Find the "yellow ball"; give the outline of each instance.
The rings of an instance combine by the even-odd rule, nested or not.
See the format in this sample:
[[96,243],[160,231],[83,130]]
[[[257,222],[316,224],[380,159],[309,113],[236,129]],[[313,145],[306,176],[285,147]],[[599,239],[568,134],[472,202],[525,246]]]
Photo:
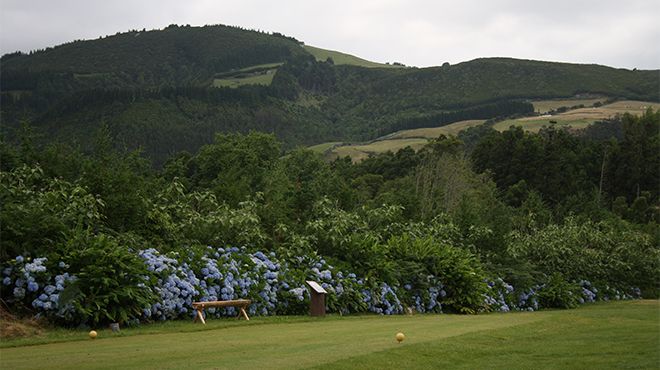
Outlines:
[[89,332],[89,336],[91,339],[95,339],[97,336],[97,332],[93,330]]
[[405,339],[405,335],[402,333],[400,332],[395,335],[396,340],[399,342],[403,341]]

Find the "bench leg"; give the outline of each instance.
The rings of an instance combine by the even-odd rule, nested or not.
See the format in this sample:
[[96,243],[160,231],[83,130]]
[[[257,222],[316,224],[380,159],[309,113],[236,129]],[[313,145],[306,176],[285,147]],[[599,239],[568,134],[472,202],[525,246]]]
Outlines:
[[240,319],[241,315],[248,321],[250,320],[245,310],[245,307],[241,307],[240,309],[240,313],[238,318]]
[[194,319],[194,323],[198,318],[204,325],[206,324],[203,316],[202,309],[198,309],[197,312],[197,313]]

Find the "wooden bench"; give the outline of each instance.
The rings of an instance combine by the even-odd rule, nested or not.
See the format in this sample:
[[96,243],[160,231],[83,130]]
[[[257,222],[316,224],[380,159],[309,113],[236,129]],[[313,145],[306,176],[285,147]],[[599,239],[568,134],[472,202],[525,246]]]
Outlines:
[[197,302],[193,302],[192,305],[193,309],[196,310],[196,314],[194,318],[193,322],[195,322],[199,319],[203,324],[206,324],[204,319],[203,312],[204,308],[219,307],[235,307],[239,308],[239,314],[237,318],[239,319],[242,317],[249,321],[249,318],[245,310],[250,304],[252,300],[241,299],[236,300],[219,301]]

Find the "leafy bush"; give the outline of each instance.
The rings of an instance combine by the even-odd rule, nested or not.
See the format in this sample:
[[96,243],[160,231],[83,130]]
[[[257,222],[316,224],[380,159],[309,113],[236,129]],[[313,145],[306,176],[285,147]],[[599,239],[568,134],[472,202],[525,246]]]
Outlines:
[[238,208],[231,208],[209,191],[201,191],[187,192],[183,184],[175,179],[166,188],[156,195],[150,205],[149,218],[153,237],[160,239],[161,243],[168,245],[193,244],[212,245],[242,245],[257,246],[262,244],[266,238],[261,226],[257,211],[256,203],[252,201],[247,201],[240,203]]
[[574,218],[568,218],[563,225],[549,225],[533,234],[512,233],[508,251],[515,259],[531,261],[541,272],[550,275],[556,272],[561,273],[568,280],[577,281],[581,279],[606,282],[613,285],[651,289],[657,285],[660,274],[660,246],[654,245],[648,235],[636,231],[625,222],[616,223],[608,222],[593,223],[589,221],[580,223]]
[[398,264],[401,278],[405,281],[415,283],[415,289],[427,289],[432,286],[428,280],[428,276],[435,276],[442,284],[446,296],[443,300],[444,305],[451,311],[463,313],[473,313],[479,311],[483,306],[483,294],[486,290],[485,273],[477,257],[466,249],[449,244],[445,241],[436,239],[432,237],[414,237],[408,234],[391,238],[388,242],[388,248],[393,259]]
[[78,227],[98,227],[102,220],[100,211],[104,205],[101,199],[91,194],[80,185],[55,178],[46,177],[41,167],[37,166],[22,166],[10,172],[0,172],[0,202],[2,206],[0,213],[0,223],[2,227],[2,238],[0,238],[0,255],[3,259],[19,255],[29,256],[47,253],[52,250],[57,242],[62,240],[64,234]]
[[154,295],[148,285],[150,276],[146,265],[140,260],[135,252],[126,247],[120,245],[110,237],[102,234],[98,235],[91,235],[82,233],[69,240],[66,251],[62,256],[69,266],[68,271],[77,278],[63,290],[60,296],[60,305],[71,305],[76,315],[69,318],[75,322],[96,325],[109,322],[126,322],[131,318],[141,315],[143,310],[154,299]]
[[579,303],[581,289],[577,284],[568,282],[561,274],[555,273],[550,276],[547,281],[541,289],[538,294],[539,303],[544,307],[549,308],[575,308]]

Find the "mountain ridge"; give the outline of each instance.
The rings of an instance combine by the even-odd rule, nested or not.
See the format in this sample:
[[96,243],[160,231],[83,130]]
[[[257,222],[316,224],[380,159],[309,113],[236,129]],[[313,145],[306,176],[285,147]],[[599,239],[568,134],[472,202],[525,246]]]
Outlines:
[[[214,133],[255,130],[273,133],[288,147],[332,141],[367,140],[402,129],[438,126],[466,119],[483,119],[533,113],[529,99],[570,97],[580,94],[596,94],[613,98],[659,101],[658,70],[627,70],[592,64],[577,64],[496,57],[426,68],[392,66],[369,68],[311,55],[300,40],[277,33],[270,34],[221,25],[202,27],[173,26],[161,30],[133,31],[94,40],[73,42],[31,54],[5,55],[0,59],[2,134],[10,140],[15,139],[19,122],[27,120],[50,141],[77,141],[84,147],[89,145],[94,130],[103,122],[109,127],[117,144],[131,149],[140,148],[157,163],[182,150],[192,151],[213,140]],[[346,60],[359,64],[369,61],[349,55]]]

